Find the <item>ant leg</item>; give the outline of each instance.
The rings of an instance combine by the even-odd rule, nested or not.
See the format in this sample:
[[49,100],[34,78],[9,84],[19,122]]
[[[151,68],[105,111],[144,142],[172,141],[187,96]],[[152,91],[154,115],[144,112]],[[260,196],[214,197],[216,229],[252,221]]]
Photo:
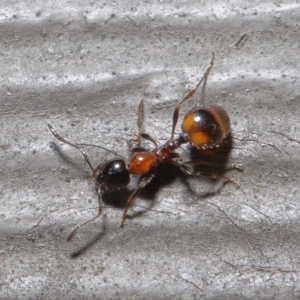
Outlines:
[[[131,139],[127,141],[127,143],[128,149],[132,152],[147,152],[147,150],[138,143],[137,144],[138,139]],[[155,146],[156,147],[158,147],[158,145],[155,139],[150,136],[149,134],[145,133],[140,133],[139,136],[139,138],[143,138],[152,142]]]
[[213,66],[214,60],[214,53],[212,53],[212,57],[210,65],[207,69],[205,73],[198,83],[195,88],[194,88],[185,96],[183,98],[175,108],[173,114],[173,122],[171,136],[171,140],[173,140],[174,136],[175,128],[177,124],[179,115],[180,108],[182,104],[193,96],[197,91],[202,82],[204,81],[203,86],[202,93],[202,97],[204,97],[204,90],[207,80],[209,74]]
[[125,220],[126,220],[127,216],[127,212],[130,207],[137,196],[138,196],[139,192],[151,182],[155,175],[154,171],[147,176],[141,179],[141,180],[138,187],[129,197],[126,204],[122,217],[120,226],[123,228]]
[[138,113],[137,125],[138,129],[138,134],[136,138],[135,139],[131,139],[127,141],[128,149],[133,152],[135,151],[134,148],[137,148],[137,152],[140,147],[141,149],[141,129],[143,125],[144,115],[144,100],[142,99],[139,104]]
[[53,126],[48,123],[47,124],[47,125],[50,131],[54,136],[55,137],[62,142],[71,146],[79,150],[85,159],[92,171],[95,172],[94,168],[93,168],[87,155],[84,150],[79,146],[76,144],[75,144],[60,136],[56,130],[55,130]]
[[214,179],[219,178],[224,179],[228,182],[233,184],[236,188],[239,188],[240,186],[238,183],[229,177],[222,175],[214,173],[208,173],[200,172],[196,171],[189,167],[183,164],[178,163],[174,161],[171,161],[173,164],[181,168],[186,174],[196,176],[203,176],[208,177]]
[[137,124],[138,130],[138,134],[136,139],[131,139],[127,141],[127,143],[128,147],[131,152],[137,152],[146,150],[142,147],[141,146],[141,140],[142,138],[146,139],[150,141],[157,147],[157,143],[155,139],[150,136],[149,134],[143,133],[142,134],[142,129],[144,118],[144,100],[141,100],[139,105],[138,114]]
[[79,225],[76,225],[75,227],[72,231],[67,238],[67,241],[71,241],[74,237],[78,229],[91,222],[99,218],[102,213],[102,202],[101,200],[102,192],[100,188],[98,190],[98,205],[99,203],[98,213],[95,217]]

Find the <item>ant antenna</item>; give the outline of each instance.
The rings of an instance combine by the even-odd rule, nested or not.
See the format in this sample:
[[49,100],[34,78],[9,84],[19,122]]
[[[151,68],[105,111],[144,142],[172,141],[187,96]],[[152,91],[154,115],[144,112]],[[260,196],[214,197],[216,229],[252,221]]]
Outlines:
[[86,153],[85,152],[79,145],[75,144],[60,136],[56,130],[55,130],[53,126],[48,123],[47,124],[47,125],[52,134],[59,140],[64,143],[69,145],[79,150],[84,157],[86,161],[90,167],[94,174],[95,170],[92,166],[90,161]]
[[112,153],[117,156],[121,157],[121,158],[125,159],[125,157],[118,153],[112,150],[106,148],[102,146],[88,143],[77,143],[78,146],[87,146],[99,148]]
[[65,138],[61,137],[58,133],[54,128],[53,126],[48,123],[47,124],[47,125],[52,134],[59,140],[64,143],[76,148],[77,149],[81,152],[93,172],[95,172],[94,168],[92,166],[86,153],[83,148],[79,147],[82,146],[87,146],[96,147],[112,153],[117,156],[122,157],[124,160],[124,156],[123,156],[112,150],[111,150],[99,145],[97,145],[86,143],[78,143],[76,144],[69,141]]

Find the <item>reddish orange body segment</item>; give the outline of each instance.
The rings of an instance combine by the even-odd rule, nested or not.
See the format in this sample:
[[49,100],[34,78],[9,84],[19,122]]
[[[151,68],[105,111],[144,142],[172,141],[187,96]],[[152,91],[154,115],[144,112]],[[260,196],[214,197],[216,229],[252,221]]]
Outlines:
[[230,131],[230,120],[228,115],[222,107],[218,106],[198,106],[187,113],[183,120],[182,127],[182,131],[188,134],[190,143],[199,149],[205,149],[212,148],[221,144],[228,135]]
[[156,158],[154,154],[153,153],[149,153],[141,152],[142,153],[137,153],[133,155],[129,163],[128,164],[128,170],[130,174],[140,175],[144,175],[148,173],[152,167],[156,164]]

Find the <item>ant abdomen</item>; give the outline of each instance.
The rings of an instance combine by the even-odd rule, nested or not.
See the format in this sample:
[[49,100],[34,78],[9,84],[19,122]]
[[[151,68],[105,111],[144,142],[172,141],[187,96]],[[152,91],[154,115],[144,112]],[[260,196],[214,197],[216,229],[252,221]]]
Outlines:
[[182,125],[182,131],[189,136],[189,143],[199,149],[205,149],[217,147],[221,144],[228,135],[230,131],[230,121],[229,117],[227,113],[222,107],[218,106],[198,106],[187,113],[184,118]]

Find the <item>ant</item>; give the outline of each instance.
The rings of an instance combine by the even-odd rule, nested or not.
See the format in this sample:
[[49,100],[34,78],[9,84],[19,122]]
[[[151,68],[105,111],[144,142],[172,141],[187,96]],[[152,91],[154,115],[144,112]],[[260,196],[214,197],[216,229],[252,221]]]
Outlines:
[[[99,164],[95,169],[92,165],[85,151],[79,144],[73,143],[62,137],[58,133],[49,123],[47,124],[50,131],[58,140],[79,150],[88,164],[92,171],[92,178],[94,179],[98,194],[99,207],[97,216],[81,224],[76,226],[68,237],[68,241],[72,239],[79,228],[97,219],[102,214],[102,196],[106,192],[125,187],[129,184],[131,174],[140,176],[140,180],[137,187],[128,198],[123,213],[120,226],[123,227],[126,219],[128,210],[141,190],[147,186],[156,175],[155,169],[159,164],[170,163],[176,166],[187,174],[197,176],[206,176],[212,178],[222,178],[238,187],[240,185],[230,178],[219,174],[199,172],[176,160],[180,155],[174,151],[183,145],[188,143],[199,151],[203,152],[214,151],[222,145],[230,131],[230,119],[226,111],[221,106],[199,105],[189,111],[184,117],[181,128],[182,132],[175,138],[175,129],[178,121],[181,105],[193,96],[197,92],[202,82],[202,99],[208,76],[214,64],[214,53],[212,53],[212,58],[209,66],[203,76],[198,83],[176,106],[173,113],[173,120],[170,138],[162,145],[158,145],[157,141],[148,134],[141,131],[144,117],[144,100],[140,101],[137,121],[138,133],[136,138],[127,141],[128,147],[132,154],[127,164],[123,158],[116,158],[109,160],[103,164]],[[148,151],[141,146],[142,139],[150,141],[154,146],[153,150]],[[233,165],[229,168],[239,168]]]

